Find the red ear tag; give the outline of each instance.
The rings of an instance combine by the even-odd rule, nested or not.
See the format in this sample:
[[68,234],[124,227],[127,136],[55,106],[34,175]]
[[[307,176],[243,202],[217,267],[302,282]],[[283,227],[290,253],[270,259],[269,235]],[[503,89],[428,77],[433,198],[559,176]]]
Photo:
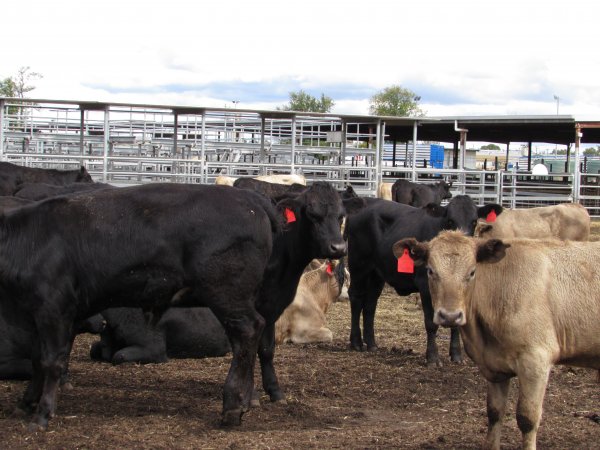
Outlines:
[[497,216],[494,210],[493,210],[487,215],[486,220],[488,222],[495,222],[497,217]]
[[327,265],[326,273],[331,276],[332,274],[333,276],[333,268],[331,263],[330,261]]
[[287,223],[291,223],[296,221],[296,217],[293,211],[294,210],[288,209],[290,208],[285,208],[285,215]]
[[414,261],[409,254],[408,249],[404,249],[403,255],[398,259],[398,264],[397,271],[400,273],[414,273]]

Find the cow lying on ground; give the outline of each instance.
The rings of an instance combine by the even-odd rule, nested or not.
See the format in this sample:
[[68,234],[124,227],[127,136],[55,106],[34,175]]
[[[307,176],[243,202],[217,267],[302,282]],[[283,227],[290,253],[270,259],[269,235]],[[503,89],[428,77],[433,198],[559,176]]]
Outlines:
[[392,187],[394,183],[386,182],[382,182],[379,184],[377,197],[383,199],[392,201]]
[[19,404],[20,411],[33,412],[30,428],[45,428],[56,407],[56,391],[61,374],[68,361],[71,333],[75,322],[112,306],[139,306],[160,311],[168,307],[173,298],[186,298],[191,305],[208,305],[225,327],[233,348],[232,368],[224,385],[224,422],[232,414],[239,422],[242,411],[248,407],[252,394],[255,354],[265,321],[256,310],[257,293],[273,247],[273,233],[278,230],[280,219],[270,202],[253,192],[217,186],[166,184],[149,185],[103,190],[71,196],[60,196],[19,208],[0,216],[0,287],[3,298],[18,299],[19,308],[34,324],[40,345],[33,345],[33,376]]
[[588,241],[590,233],[590,217],[587,211],[582,205],[573,203],[566,203],[557,205],[524,209],[505,209],[502,214],[492,223],[480,222],[477,227],[475,235],[485,238],[531,238],[535,239],[542,238],[553,238],[565,240]]
[[[498,215],[502,210],[501,205],[491,204],[478,207],[469,196],[456,196],[445,206],[431,205],[426,208],[414,208],[410,206],[378,199],[368,199],[368,206],[359,212],[349,215],[346,230],[348,234],[348,262],[351,280],[349,291],[351,307],[351,325],[350,344],[352,349],[363,350],[363,337],[368,350],[375,350],[377,346],[375,341],[374,320],[377,302],[386,282],[395,289],[399,295],[404,296],[414,292],[420,293],[427,336],[426,360],[429,365],[441,365],[436,344],[436,333],[439,326],[433,322],[433,313],[425,268],[415,268],[414,272],[399,272],[396,259],[392,253],[392,245],[401,238],[414,237],[420,241],[430,240],[443,230],[450,229],[458,229],[469,235],[473,234],[478,218],[485,217],[493,210]],[[450,353],[451,361],[461,361],[460,341],[457,329],[451,332]],[[363,315],[363,336],[361,336],[360,319]]]
[[250,190],[254,191],[271,199],[276,202],[287,196],[300,193],[307,189],[305,185],[295,183],[290,185],[273,183],[251,178],[237,178],[234,183],[233,186],[237,188]]
[[15,191],[14,196],[20,198],[34,201],[38,201],[43,199],[60,195],[65,195],[83,192],[110,188],[114,188],[113,186],[103,183],[73,183],[65,185],[54,185],[43,183],[22,183]]
[[[284,185],[300,184],[306,186],[306,181],[305,177],[301,175],[291,174],[285,174],[281,175],[266,175],[254,177],[242,177],[248,179],[253,179],[265,182],[276,184],[286,184]],[[215,180],[215,184],[220,185],[225,185],[234,186],[235,181],[240,178],[235,177],[231,177],[223,175],[219,175]]]
[[393,184],[391,190],[392,200],[404,204],[416,207],[423,207],[429,204],[441,204],[442,200],[452,198],[450,191],[451,185],[442,180],[432,184],[426,183],[414,183],[404,179],[398,179]]
[[537,432],[541,417],[543,399],[552,364],[563,364],[600,369],[600,272],[596,269],[600,264],[600,243],[522,239],[472,239],[455,232],[446,232],[427,243],[419,243],[412,239],[404,239],[394,245],[394,255],[401,256],[406,248],[417,265],[427,270],[436,324],[460,328],[466,351],[488,381],[487,411],[488,429],[485,447],[499,449],[501,426],[505,413],[510,379],[516,376],[520,380],[516,419],[522,435],[522,448],[535,449]]
[[298,344],[317,342],[331,342],[333,338],[331,330],[326,327],[326,319],[325,315],[330,305],[340,296],[345,277],[345,264],[324,262],[317,268],[306,272],[301,276],[294,300],[277,320],[275,324],[275,342],[279,344],[288,342]]
[[131,362],[142,363],[158,363],[165,362],[170,358],[198,358],[224,356],[232,350],[223,327],[209,308],[197,307],[195,308],[171,308],[166,311],[155,326],[151,325],[141,308],[110,308],[101,312],[107,325],[100,334],[101,339],[93,344],[90,351],[91,358],[98,361],[107,361],[116,364]]
[[91,183],[92,179],[85,167],[75,170],[60,170],[50,169],[30,168],[21,166],[6,162],[0,162],[0,195],[13,195],[20,185],[24,183],[43,183],[57,185],[64,185],[77,182],[82,182]]
[[[223,328],[209,308],[197,308],[171,308],[166,311],[155,326],[149,323],[141,308],[110,308],[102,312],[106,325],[100,335],[101,339],[93,344],[90,351],[91,358],[98,361],[106,361],[118,364],[131,362],[140,363],[160,363],[172,358],[198,358],[224,356],[232,350]],[[326,323],[324,315],[329,305],[340,293],[339,284],[343,285],[345,269],[344,264],[334,264],[334,271],[327,271],[328,264],[315,259],[318,265],[302,275],[294,300],[275,323],[275,343],[289,342],[302,343],[331,340],[331,332],[324,327]],[[329,339],[321,338],[328,333]]]

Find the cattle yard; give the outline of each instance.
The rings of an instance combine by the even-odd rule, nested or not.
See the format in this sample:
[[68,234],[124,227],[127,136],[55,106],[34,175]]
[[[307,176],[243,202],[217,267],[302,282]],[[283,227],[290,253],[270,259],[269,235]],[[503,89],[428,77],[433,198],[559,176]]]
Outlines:
[[[444,356],[444,368],[432,368],[425,365],[425,333],[421,308],[415,296],[399,297],[387,287],[379,302],[377,317],[379,348],[377,352],[353,352],[348,347],[350,305],[346,302],[333,303],[327,315],[328,325],[333,333],[333,342],[328,344],[278,345],[275,359],[287,404],[272,404],[263,394],[261,407],[245,413],[241,427],[228,430],[219,427],[222,387],[232,356],[203,359],[171,359],[168,363],[143,365],[132,364],[116,366],[92,361],[89,356],[90,346],[99,337],[87,334],[76,338],[71,367],[73,390],[61,392],[57,415],[47,432],[27,433],[24,420],[10,416],[26,382],[0,380],[0,435],[4,448],[131,448],[234,449],[238,448],[317,449],[329,448],[480,449],[486,430],[485,394],[487,384],[473,363],[453,364]],[[553,369],[544,403],[544,414],[538,437],[538,446],[545,449],[596,448],[600,429],[596,371],[558,366]],[[514,415],[517,383],[513,381],[503,431],[503,448],[520,448],[520,434]],[[449,337],[448,330],[440,330],[440,341],[445,342]],[[255,374],[257,386],[261,375]]]
[[[580,124],[568,116],[551,117],[499,118],[480,124],[473,120],[421,118],[398,118],[248,110],[233,108],[211,108],[54,100],[0,99],[0,159],[30,167],[70,169],[84,165],[96,180],[118,185],[166,182],[212,184],[218,175],[241,176],[294,173],[303,174],[309,182],[325,180],[341,188],[349,182],[360,195],[375,196],[380,183],[405,178],[415,181],[433,182],[443,178],[453,183],[452,193],[468,194],[479,203],[496,202],[508,207],[529,207],[576,201],[584,205],[592,217],[600,217],[600,174],[584,172],[578,151],[574,157],[573,172],[555,172],[548,175],[535,175],[531,169],[477,170],[465,166],[466,139],[507,139],[507,133],[523,141],[546,138],[547,142],[572,143],[578,148],[581,142],[599,142],[596,123]],[[417,141],[438,142],[445,138],[454,145],[455,162],[452,167],[434,168],[432,162],[418,160]],[[404,142],[398,149],[389,150],[389,140]],[[526,133],[515,126],[530,126],[531,134]],[[461,127],[461,123],[468,123],[470,130]],[[497,128],[506,130],[502,136],[498,134]]]

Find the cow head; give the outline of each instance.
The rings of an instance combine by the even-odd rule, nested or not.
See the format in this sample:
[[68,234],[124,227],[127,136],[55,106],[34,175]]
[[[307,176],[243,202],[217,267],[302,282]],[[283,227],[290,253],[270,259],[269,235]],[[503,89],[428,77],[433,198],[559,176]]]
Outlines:
[[89,183],[93,182],[91,175],[89,174],[84,166],[81,166],[79,171],[77,174],[75,181],[78,182],[85,182]]
[[346,255],[347,247],[342,235],[342,226],[345,220],[346,214],[340,195],[330,184],[323,182],[316,182],[303,192],[295,197],[289,197],[282,200],[277,204],[279,210],[287,209],[293,212],[296,222],[289,226],[302,227],[304,243],[311,258],[329,258],[336,259]]
[[501,213],[503,209],[499,204],[490,204],[478,207],[470,197],[466,195],[459,195],[451,199],[447,206],[442,206],[434,204],[429,204],[423,208],[432,216],[442,218],[442,228],[448,230],[459,230],[470,236],[474,235],[477,224],[479,218],[485,218],[493,210],[497,215]]
[[477,264],[482,263],[494,263],[500,261],[506,255],[506,250],[510,245],[496,239],[483,240],[470,238],[459,232],[446,231],[442,233],[428,243],[421,243],[412,238],[400,240],[393,245],[392,251],[396,257],[402,256],[406,248],[417,266],[423,266],[427,268],[428,281],[434,312],[434,323],[449,327],[466,325],[468,305],[475,281]]
[[452,182],[448,183],[444,180],[443,180],[436,183],[438,190],[439,193],[442,200],[452,198],[452,192],[451,194],[450,189],[452,186]]

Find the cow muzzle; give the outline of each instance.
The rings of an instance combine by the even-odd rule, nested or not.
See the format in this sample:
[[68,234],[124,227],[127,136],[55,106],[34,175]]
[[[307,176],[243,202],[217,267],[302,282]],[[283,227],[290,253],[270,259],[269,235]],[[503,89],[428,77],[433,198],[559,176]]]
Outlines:
[[441,326],[448,327],[452,327],[461,326],[466,323],[466,319],[464,314],[462,310],[449,311],[444,308],[439,308],[441,309],[436,310],[434,316],[434,323]]
[[330,244],[328,249],[327,249],[329,254],[328,257],[334,259],[338,259],[346,255],[347,250],[347,246],[345,242],[341,241],[343,242],[336,243],[332,243]]

